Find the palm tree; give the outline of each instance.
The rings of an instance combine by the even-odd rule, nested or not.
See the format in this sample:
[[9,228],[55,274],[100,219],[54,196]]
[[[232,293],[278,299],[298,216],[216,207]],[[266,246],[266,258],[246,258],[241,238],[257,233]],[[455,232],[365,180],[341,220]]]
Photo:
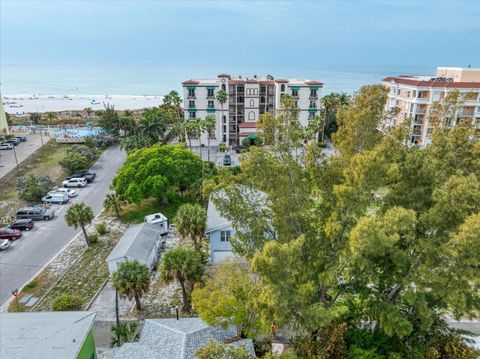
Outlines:
[[114,192],[106,195],[106,197],[104,201],[104,206],[106,209],[113,210],[115,211],[117,218],[120,218],[120,214],[122,205],[123,205],[123,201],[122,197]]
[[216,98],[219,103],[220,103],[221,107],[221,121],[223,124],[224,109],[224,105],[227,101],[228,99],[228,95],[226,91],[222,90],[221,90],[219,91],[218,92]]
[[122,322],[117,325],[112,326],[111,346],[114,347],[121,347],[124,343],[138,341],[140,335],[138,329],[138,322]]
[[205,129],[207,133],[207,143],[208,141],[207,150],[207,158],[209,162],[210,160],[210,139],[212,136],[214,128],[215,130],[216,121],[214,117],[212,116],[207,116],[203,121],[203,126]]
[[140,298],[148,291],[150,283],[150,276],[149,269],[145,265],[140,263],[136,260],[128,260],[119,264],[117,271],[112,276],[113,287],[118,289],[118,291],[121,297],[127,297],[131,300],[133,298],[135,299],[137,311],[141,311],[142,307],[141,308]]
[[192,149],[191,139],[196,133],[196,124],[194,120],[187,120],[183,125],[184,130],[187,138],[188,138],[189,144],[190,149]]
[[87,121],[89,122],[91,121],[90,117],[93,112],[93,110],[91,108],[87,107],[88,108],[84,108],[84,112],[86,113],[87,117]]
[[176,279],[178,282],[181,288],[183,304],[183,310],[186,312],[190,312],[191,308],[190,301],[190,295],[196,282],[200,281],[202,279],[205,269],[202,256],[194,250],[181,247],[177,247],[166,252],[162,261],[161,274],[161,278],[168,283]]
[[197,204],[185,204],[180,206],[174,219],[175,226],[179,234],[184,238],[189,238],[193,243],[196,250],[201,254],[202,244],[202,240],[204,237],[206,221],[206,212],[204,208]]
[[30,120],[36,125],[38,125],[41,119],[41,114],[36,112],[35,113],[31,113],[30,116]]
[[75,229],[80,226],[84,235],[87,245],[90,246],[91,244],[90,240],[86,231],[85,227],[92,222],[94,216],[93,212],[91,208],[85,205],[86,204],[82,202],[73,205],[68,209],[65,218],[66,221],[69,226],[73,226]]
[[201,149],[201,136],[204,130],[204,124],[202,119],[194,119],[196,120],[192,121],[194,123],[194,127],[195,135],[196,136],[198,140],[199,146]]
[[58,117],[56,113],[54,112],[49,112],[45,113],[45,116],[48,122],[51,122]]
[[167,129],[167,123],[166,118],[162,115],[158,109],[152,108],[153,109],[148,109],[142,114],[142,118],[139,123],[137,127],[138,134],[144,137],[148,136],[157,141],[163,140],[165,133]]

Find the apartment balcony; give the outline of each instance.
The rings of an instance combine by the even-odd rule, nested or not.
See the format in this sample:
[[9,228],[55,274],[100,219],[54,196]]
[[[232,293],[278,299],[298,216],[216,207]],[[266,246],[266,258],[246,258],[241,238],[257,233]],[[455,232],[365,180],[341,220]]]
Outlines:
[[427,110],[428,109],[424,109],[420,108],[422,109],[417,109],[416,112],[418,114],[426,114]]
[[423,121],[419,120],[415,120],[414,123],[415,126],[421,126],[423,125]]
[[473,117],[474,115],[474,111],[473,109],[469,110],[461,109],[458,111],[458,116],[467,117]]
[[195,95],[191,96],[188,96],[187,94],[187,99],[196,99],[196,96]]
[[214,94],[213,96],[208,96],[207,94],[206,99],[213,100],[211,99],[215,99],[215,98]]
[[425,97],[421,97],[423,98],[417,98],[414,100],[418,103],[427,103],[429,102],[429,98]]
[[422,131],[415,130],[412,132],[412,136],[419,137],[423,136],[422,135]]

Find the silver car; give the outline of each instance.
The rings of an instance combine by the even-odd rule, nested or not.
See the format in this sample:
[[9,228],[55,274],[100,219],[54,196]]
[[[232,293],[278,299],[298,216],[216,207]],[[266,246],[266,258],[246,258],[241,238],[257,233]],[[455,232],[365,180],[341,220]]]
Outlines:
[[12,150],[14,146],[13,144],[9,143],[1,143],[0,146],[0,150]]
[[10,245],[10,241],[7,239],[3,240],[0,240],[0,251],[6,250]]

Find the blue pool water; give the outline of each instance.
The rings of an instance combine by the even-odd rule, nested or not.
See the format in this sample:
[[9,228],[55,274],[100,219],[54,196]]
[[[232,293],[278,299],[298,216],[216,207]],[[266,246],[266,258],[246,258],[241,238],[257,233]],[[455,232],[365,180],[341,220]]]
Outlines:
[[86,128],[69,128],[59,129],[52,131],[52,134],[56,137],[60,137],[63,135],[67,134],[71,136],[85,137],[98,135],[97,134],[101,131],[101,128],[97,127],[90,127]]

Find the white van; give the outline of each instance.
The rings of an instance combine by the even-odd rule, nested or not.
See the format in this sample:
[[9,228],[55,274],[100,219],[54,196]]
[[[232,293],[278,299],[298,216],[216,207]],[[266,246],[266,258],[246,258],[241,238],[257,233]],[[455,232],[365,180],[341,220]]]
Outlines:
[[56,192],[58,193],[54,193],[48,194],[42,198],[42,202],[44,203],[53,204],[64,204],[69,202],[69,197],[67,193],[66,193]]

